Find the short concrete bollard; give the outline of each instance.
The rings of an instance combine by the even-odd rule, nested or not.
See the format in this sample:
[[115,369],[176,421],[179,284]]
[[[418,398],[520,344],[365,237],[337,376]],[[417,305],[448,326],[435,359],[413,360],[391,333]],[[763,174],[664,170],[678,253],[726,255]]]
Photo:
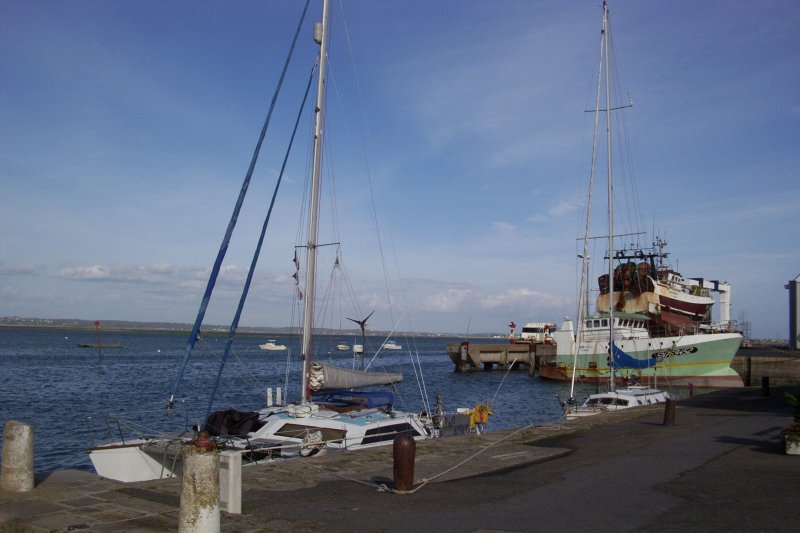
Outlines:
[[674,424],[675,420],[676,401],[672,399],[667,399],[665,405],[663,424],[664,425]]
[[394,485],[395,490],[402,491],[408,491],[413,490],[415,453],[416,444],[413,438],[408,435],[402,434],[395,437],[393,444],[393,451],[394,465],[393,469]]
[[222,451],[220,455],[219,484],[220,484],[220,503],[223,510],[229,513],[236,514],[241,514],[242,490],[242,456],[240,452],[236,451]]
[[34,434],[32,425],[10,419],[4,426],[3,437],[2,464],[0,468],[0,490],[12,492],[25,492],[34,489]]
[[191,445],[183,447],[183,469],[180,500],[179,523],[178,532],[190,533],[220,533],[220,506],[219,475],[220,453],[211,449],[211,451]]

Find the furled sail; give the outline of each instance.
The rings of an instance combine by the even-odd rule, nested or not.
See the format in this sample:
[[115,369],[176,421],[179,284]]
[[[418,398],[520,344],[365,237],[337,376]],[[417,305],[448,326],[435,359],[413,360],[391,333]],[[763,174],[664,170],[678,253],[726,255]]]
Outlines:
[[358,371],[319,363],[313,363],[309,378],[309,387],[314,391],[350,389],[360,387],[386,385],[402,381],[403,377],[401,373],[371,372]]

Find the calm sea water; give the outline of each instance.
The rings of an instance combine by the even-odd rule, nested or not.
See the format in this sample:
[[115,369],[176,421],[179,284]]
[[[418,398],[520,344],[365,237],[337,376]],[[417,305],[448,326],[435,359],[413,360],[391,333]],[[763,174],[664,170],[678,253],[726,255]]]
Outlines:
[[[184,355],[186,334],[146,332],[101,332],[100,342],[123,344],[122,349],[81,348],[77,345],[96,343],[95,331],[23,328],[0,328],[0,424],[16,419],[34,426],[36,472],[67,468],[92,469],[85,449],[93,444],[117,439],[116,427],[108,427],[106,415],[116,415],[131,425],[158,434],[203,422],[224,346],[224,337],[208,336],[197,344],[176,396],[176,410],[166,416],[166,405]],[[565,386],[541,381],[524,370],[457,373],[446,352],[447,343],[462,339],[397,337],[404,350],[380,353],[372,369],[404,373],[404,381],[398,386],[396,409],[418,412],[423,405],[408,348],[419,356],[426,394],[432,406],[437,394],[441,394],[447,411],[495,400],[489,431],[557,420],[562,415],[555,395],[568,396]],[[290,349],[285,352],[266,352],[257,348],[266,336],[239,335],[224,370],[213,409],[257,410],[265,405],[265,389],[283,387],[290,402],[299,399],[299,340],[294,337],[274,337]],[[352,368],[352,355],[334,350],[337,341],[353,343],[353,338],[317,337],[317,358]],[[381,340],[371,339],[372,344],[378,346]]]

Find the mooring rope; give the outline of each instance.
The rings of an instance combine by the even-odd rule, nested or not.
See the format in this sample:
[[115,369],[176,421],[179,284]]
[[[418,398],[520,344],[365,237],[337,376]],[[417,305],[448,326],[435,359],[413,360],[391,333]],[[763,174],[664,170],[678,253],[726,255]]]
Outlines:
[[523,431],[536,427],[533,423],[512,432],[500,439],[489,444],[466,458],[455,465],[429,478],[424,478],[418,482],[419,484],[412,489],[407,491],[394,489],[383,483],[376,483],[368,482],[344,475],[334,471],[328,470],[313,464],[308,461],[303,461],[304,465],[346,481],[350,481],[365,486],[372,487],[381,492],[389,492],[397,494],[412,494],[417,492],[428,484],[460,467],[497,445],[505,441]]

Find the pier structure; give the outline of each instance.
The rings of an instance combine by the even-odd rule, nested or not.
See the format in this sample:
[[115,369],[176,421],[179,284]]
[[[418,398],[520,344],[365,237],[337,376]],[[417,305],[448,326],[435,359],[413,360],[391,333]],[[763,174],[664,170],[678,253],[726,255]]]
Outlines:
[[555,345],[531,342],[481,343],[463,341],[459,343],[448,343],[447,350],[449,356],[455,365],[457,372],[476,371],[481,368],[485,370],[505,370],[521,368],[527,368],[529,374],[533,375],[537,367],[538,357],[555,353]]

